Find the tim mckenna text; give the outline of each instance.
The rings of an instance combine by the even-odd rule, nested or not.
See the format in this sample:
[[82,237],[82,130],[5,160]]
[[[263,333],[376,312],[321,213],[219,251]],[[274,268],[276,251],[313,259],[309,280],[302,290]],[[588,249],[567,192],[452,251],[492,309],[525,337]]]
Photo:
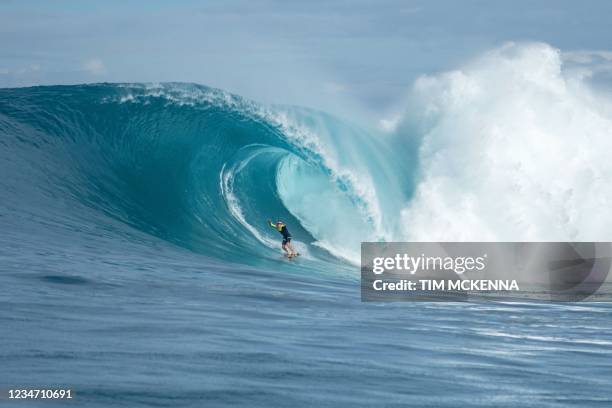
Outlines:
[[413,280],[385,281],[379,279],[373,282],[373,289],[377,291],[516,291],[520,290],[516,280],[493,280],[479,279],[471,280],[467,279],[463,280],[437,280],[425,279]]

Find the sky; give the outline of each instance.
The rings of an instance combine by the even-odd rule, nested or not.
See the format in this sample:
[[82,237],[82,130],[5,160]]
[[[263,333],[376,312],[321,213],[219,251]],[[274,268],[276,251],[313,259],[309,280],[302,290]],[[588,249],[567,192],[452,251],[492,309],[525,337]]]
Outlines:
[[605,0],[573,1],[563,0],[537,1],[432,0],[376,1],[265,1],[243,0],[204,1],[111,0],[97,1],[54,0],[0,0],[0,87],[99,82],[194,82],[222,89],[265,103],[294,104],[341,114],[358,111],[368,115],[386,110],[399,103],[417,77],[455,68],[484,51],[508,42],[543,41],[577,58],[595,52],[604,55],[612,50],[612,2]]

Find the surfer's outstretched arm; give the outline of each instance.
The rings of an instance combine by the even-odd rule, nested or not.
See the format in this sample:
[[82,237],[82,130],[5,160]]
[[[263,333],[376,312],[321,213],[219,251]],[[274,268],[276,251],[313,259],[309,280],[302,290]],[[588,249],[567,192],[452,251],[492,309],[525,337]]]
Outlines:
[[273,223],[272,222],[269,218],[267,221],[267,223],[268,223],[270,227],[275,228],[276,228],[276,225]]

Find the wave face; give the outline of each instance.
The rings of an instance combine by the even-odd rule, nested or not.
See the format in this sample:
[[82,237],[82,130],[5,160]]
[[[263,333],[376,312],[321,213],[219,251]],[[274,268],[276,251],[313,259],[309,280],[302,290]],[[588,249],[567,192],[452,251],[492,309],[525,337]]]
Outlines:
[[[52,222],[68,224],[71,217],[78,217],[81,206],[191,250],[221,258],[257,263],[269,259],[277,260],[280,249],[280,235],[266,224],[266,219],[284,219],[294,237],[295,244],[305,257],[324,262],[359,261],[359,240],[389,239],[394,232],[386,228],[385,210],[395,214],[400,210],[380,202],[377,197],[388,194],[403,202],[404,187],[395,182],[394,171],[403,165],[394,160],[384,144],[362,131],[322,113],[294,108],[264,107],[218,90],[192,84],[134,85],[99,85],[42,87],[4,90],[0,93],[0,132],[2,136],[4,191],[14,191],[11,200],[18,213],[47,214],[60,203],[71,202],[70,210],[59,210]],[[383,192],[374,180],[390,180]]]

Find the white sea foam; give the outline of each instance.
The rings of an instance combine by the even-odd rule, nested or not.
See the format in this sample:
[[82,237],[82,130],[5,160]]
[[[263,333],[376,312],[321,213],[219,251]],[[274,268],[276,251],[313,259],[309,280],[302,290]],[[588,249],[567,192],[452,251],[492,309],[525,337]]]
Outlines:
[[412,94],[412,108],[396,131],[418,128],[421,134],[404,134],[404,137],[421,137],[419,180],[414,197],[401,212],[405,240],[612,240],[612,216],[610,212],[612,201],[612,120],[610,99],[592,91],[581,77],[564,72],[560,51],[545,44],[506,44],[459,70],[439,75],[422,77],[416,82]]

